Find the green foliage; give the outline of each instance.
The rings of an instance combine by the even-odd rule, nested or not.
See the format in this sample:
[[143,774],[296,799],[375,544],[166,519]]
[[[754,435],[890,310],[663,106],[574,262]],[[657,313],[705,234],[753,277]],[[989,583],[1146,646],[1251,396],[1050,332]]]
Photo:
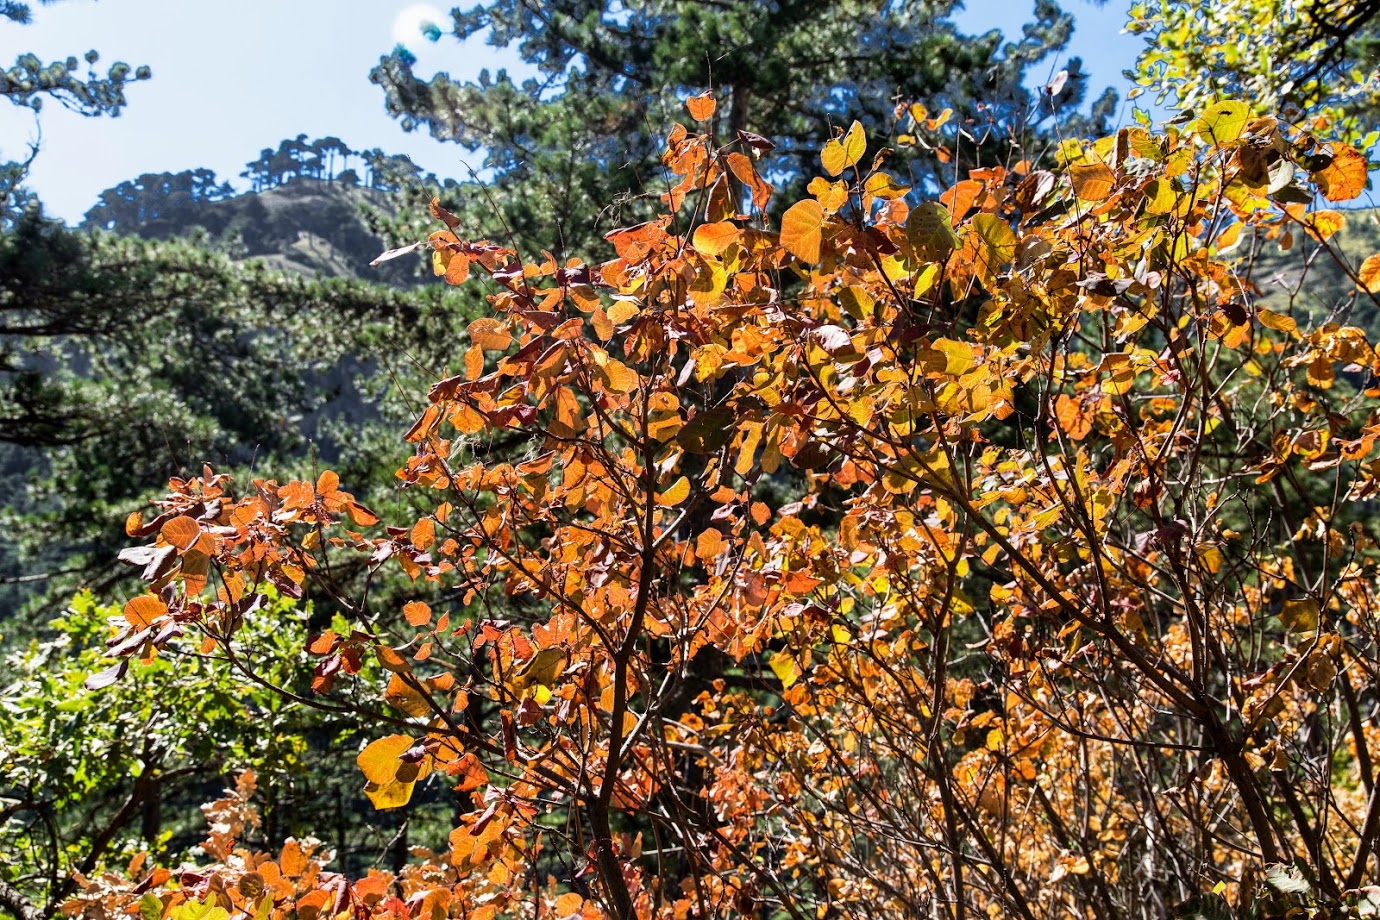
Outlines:
[[[246,469],[271,457],[309,467],[308,447],[323,460],[353,454],[358,430],[372,419],[397,421],[406,409],[362,405],[356,378],[374,373],[405,374],[427,356],[423,341],[440,342],[466,299],[435,290],[408,292],[347,280],[319,281],[237,262],[184,240],[156,242],[73,231],[29,212],[0,238],[0,444],[11,445],[3,469],[25,485],[6,493],[7,538],[28,556],[107,589],[115,576],[107,561],[123,544],[122,521],[157,484],[208,462]],[[340,432],[325,422],[333,413],[351,416],[355,430]]]
[[1132,74],[1141,90],[1153,92],[1161,105],[1168,100],[1194,110],[1222,96],[1250,99],[1260,109],[1279,112],[1289,119],[1318,118],[1317,128],[1366,149],[1377,140],[1375,129],[1380,107],[1380,82],[1375,73],[1380,60],[1380,5],[1368,0],[1224,0],[1207,4],[1191,0],[1150,0],[1132,5],[1127,30],[1144,35],[1146,45]]
[[[49,624],[49,636],[7,657],[7,684],[0,689],[0,765],[0,879],[27,891],[36,903],[54,903],[71,890],[70,869],[89,873],[107,859],[128,859],[138,848],[179,854],[199,840],[203,830],[193,808],[225,776],[246,768],[255,770],[268,787],[283,787],[308,769],[303,716],[259,683],[207,658],[183,653],[175,663],[162,656],[126,674],[122,680],[102,688],[109,621],[120,614],[120,605],[101,605],[88,591],[75,596],[64,615]],[[257,629],[251,645],[273,663],[265,677],[277,684],[290,683],[294,647],[306,639],[309,610],[277,597],[269,602],[269,627]],[[322,727],[338,732],[345,726],[318,719]]]
[[12,67],[0,72],[0,95],[17,105],[39,111],[45,99],[52,99],[83,115],[117,115],[126,104],[125,89],[129,83],[150,78],[151,70],[145,66],[134,68],[122,62],[113,63],[103,77],[93,67],[100,59],[96,51],[89,51],[82,57],[86,64],[93,66],[84,77],[79,73],[80,64],[75,56],[62,61],[44,62],[32,53],[21,54]]

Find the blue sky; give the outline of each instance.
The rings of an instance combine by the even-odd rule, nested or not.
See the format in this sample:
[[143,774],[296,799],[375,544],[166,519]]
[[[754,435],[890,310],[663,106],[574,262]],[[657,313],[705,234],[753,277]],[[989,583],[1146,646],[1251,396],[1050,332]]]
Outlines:
[[[29,179],[52,215],[77,222],[103,189],[144,172],[176,171],[205,165],[235,183],[243,164],[285,137],[337,135],[356,148],[376,147],[409,155],[423,168],[443,176],[464,177],[466,151],[417,132],[407,134],[384,112],[382,92],[368,82],[368,71],[405,31],[418,36],[409,43],[423,72],[448,71],[454,78],[472,78],[483,68],[516,67],[512,52],[488,47],[479,37],[462,46],[450,35],[433,44],[419,36],[416,0],[237,0],[231,4],[176,0],[69,0],[49,6],[34,5],[33,25],[0,25],[0,58],[31,50],[46,60],[98,49],[104,66],[115,60],[151,65],[154,78],[129,90],[130,105],[119,118],[84,118],[52,105],[41,114],[42,150]],[[1062,0],[1078,24],[1068,54],[1081,56],[1095,86],[1127,87],[1120,73],[1133,62],[1142,41],[1119,32],[1125,20],[1124,5],[1114,0],[1101,7],[1084,0]],[[998,28],[1016,34],[1029,16],[1030,3],[998,0],[972,0],[957,18],[965,32]],[[12,106],[0,107],[0,156],[18,157],[35,133],[33,116]]]

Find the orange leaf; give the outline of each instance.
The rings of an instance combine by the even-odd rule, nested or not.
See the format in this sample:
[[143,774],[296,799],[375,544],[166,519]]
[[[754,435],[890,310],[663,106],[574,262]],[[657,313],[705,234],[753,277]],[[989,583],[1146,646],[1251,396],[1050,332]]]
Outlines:
[[583,913],[584,899],[578,892],[568,892],[557,898],[555,905],[556,920],[570,920],[578,917]]
[[340,636],[332,630],[328,629],[312,640],[308,647],[309,652],[316,655],[325,655],[334,650],[337,641]]
[[706,92],[700,95],[691,97],[686,100],[686,106],[692,118],[698,122],[707,121],[713,114],[716,108],[716,101],[711,92]]
[[429,624],[432,617],[432,610],[428,604],[418,601],[413,601],[406,604],[403,609],[403,613],[409,624],[419,627]]
[[1380,253],[1367,257],[1360,267],[1357,276],[1361,287],[1369,293],[1380,293]]
[[1293,318],[1262,307],[1258,315],[1260,322],[1268,328],[1287,334],[1294,333],[1297,329],[1297,322]]
[[451,285],[460,285],[469,277],[469,258],[461,253],[454,253],[445,269],[445,282]]
[[1081,401],[1066,394],[1061,394],[1055,401],[1055,413],[1061,428],[1071,437],[1076,440],[1080,440],[1088,435],[1092,429],[1092,414],[1084,411]]
[[1365,156],[1350,145],[1333,144],[1333,160],[1326,168],[1313,174],[1313,178],[1317,181],[1324,196],[1331,202],[1347,201],[1357,197],[1365,190],[1367,179],[1367,162]]
[[740,234],[739,227],[728,221],[702,224],[695,230],[693,237],[693,246],[700,254],[713,256],[722,253]]
[[279,860],[279,867],[283,876],[293,879],[300,877],[307,870],[308,860],[298,841],[289,839],[284,845]]
[[617,393],[629,393],[638,386],[641,379],[636,371],[604,353],[600,351],[595,353],[596,364],[603,373],[605,384],[610,391]]
[[136,629],[145,629],[151,626],[154,621],[168,613],[168,606],[157,596],[150,593],[133,598],[124,605],[123,612],[124,619]]
[[461,774],[461,779],[455,788],[461,792],[468,792],[487,784],[488,780],[487,772],[477,757],[472,753],[466,753],[453,765],[447,768],[447,772],[453,775]]
[[468,331],[471,342],[484,350],[504,350],[511,344],[512,338],[505,324],[494,318],[480,318],[469,324]]
[[751,160],[745,154],[733,152],[726,155],[726,160],[732,173],[749,188],[754,206],[758,208],[764,207],[768,201],[773,190],[773,186],[763,180],[754,167]]
[[299,898],[296,905],[296,920],[318,920],[322,911],[332,900],[332,893],[322,889],[317,889]]
[[410,672],[411,668],[406,659],[394,649],[388,646],[380,645],[375,648],[380,664],[386,669],[395,673],[403,673]]
[[371,526],[378,523],[379,518],[365,507],[356,502],[352,501],[346,505],[346,512],[354,523],[359,526]]
[[704,562],[718,556],[727,546],[720,531],[715,528],[709,528],[700,534],[696,542],[695,555]]
[[435,523],[430,517],[419,519],[413,527],[410,535],[411,541],[418,550],[425,550],[435,543]]
[[465,378],[470,381],[478,380],[483,375],[484,363],[483,349],[478,344],[473,344],[464,353]]
[[428,437],[435,428],[441,416],[441,407],[433,402],[423,413],[404,436],[404,440],[413,443],[421,441]]
[[1079,163],[1070,167],[1073,188],[1078,197],[1087,201],[1102,201],[1109,197],[1115,184],[1115,177],[1110,168],[1102,163]]
[[822,232],[824,213],[820,204],[813,200],[802,200],[794,205],[783,214],[780,235],[780,241],[785,248],[798,258],[809,264],[816,264],[821,260]]
[[948,210],[955,227],[963,219],[976,200],[983,187],[981,181],[966,179],[961,181],[941,195],[939,200]]
[[160,531],[163,538],[171,545],[177,548],[180,552],[184,552],[194,546],[201,536],[201,529],[195,520],[183,514],[164,523]]

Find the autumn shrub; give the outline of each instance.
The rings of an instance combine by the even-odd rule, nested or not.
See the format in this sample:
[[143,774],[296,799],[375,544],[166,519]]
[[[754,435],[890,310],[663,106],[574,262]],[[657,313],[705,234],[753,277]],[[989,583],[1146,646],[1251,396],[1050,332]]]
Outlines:
[[[403,807],[420,783],[454,787],[455,830],[399,873],[352,879],[329,872],[327,848],[294,842],[275,854],[250,853],[223,820],[201,866],[109,874],[67,905],[81,915],[312,917],[1075,917],[1270,916],[1305,910],[1374,915],[1380,797],[1375,788],[1379,591],[1375,537],[1377,352],[1358,327],[1262,309],[1236,254],[1308,235],[1325,247],[1347,215],[1323,205],[1357,198],[1368,181],[1362,154],[1226,101],[1165,127],[1061,145],[1055,163],[979,169],[945,190],[911,189],[856,125],[826,144],[809,195],[769,218],[771,141],[747,133],[715,138],[713,97],[703,95],[666,139],[661,217],[608,234],[617,257],[600,264],[535,257],[475,239],[440,206],[427,248],[446,283],[485,285],[493,311],[458,338],[455,374],[436,381],[409,432],[398,484],[427,501],[427,514],[382,526],[329,471],[313,481],[233,483],[220,474],[181,480],[129,532],[149,538],[148,592],[127,604],[116,643],[145,658],[176,640],[253,671],[239,636],[261,617],[264,588],[329,597],[349,624],[310,639],[315,704],[345,708],[378,726],[357,761],[375,807]],[[346,560],[443,586],[449,602],[385,609],[333,577]],[[1361,299],[1380,289],[1379,256],[1348,269]],[[390,673],[382,698],[360,695],[355,676],[370,661]],[[525,454],[486,457],[496,437],[523,439]],[[222,809],[248,809],[244,787]]]

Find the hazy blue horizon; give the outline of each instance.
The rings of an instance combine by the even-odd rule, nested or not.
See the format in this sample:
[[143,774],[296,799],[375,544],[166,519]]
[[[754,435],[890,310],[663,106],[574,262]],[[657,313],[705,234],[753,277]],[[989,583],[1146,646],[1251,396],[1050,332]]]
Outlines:
[[[515,51],[490,47],[480,37],[462,45],[448,35],[433,43],[420,37],[421,8],[449,9],[445,3],[421,4],[407,0],[295,0],[291,3],[241,0],[227,16],[225,6],[149,0],[69,0],[51,6],[35,5],[31,26],[0,23],[0,33],[17,52],[32,51],[45,60],[99,50],[102,68],[117,60],[153,68],[153,79],[131,86],[128,106],[119,118],[85,118],[50,103],[41,115],[42,148],[28,178],[50,214],[77,223],[102,190],[143,173],[205,167],[243,189],[242,166],[286,137],[336,135],[356,149],[376,148],[410,156],[421,167],[442,177],[463,178],[482,156],[418,132],[407,133],[385,113],[382,90],[368,82],[368,70],[407,32],[421,72],[447,71],[456,79],[475,78],[481,69],[522,71]],[[1070,56],[1082,56],[1095,96],[1105,85],[1128,89],[1120,72],[1132,64],[1141,40],[1120,32],[1126,13],[1119,5],[1096,6],[1083,0],[1064,0],[1077,25],[1067,53],[1047,63],[1052,76]],[[1011,37],[1029,18],[1030,8],[997,0],[975,0],[954,19],[968,33],[1000,28]],[[17,158],[36,134],[32,114],[10,105],[0,109],[0,156]]]

